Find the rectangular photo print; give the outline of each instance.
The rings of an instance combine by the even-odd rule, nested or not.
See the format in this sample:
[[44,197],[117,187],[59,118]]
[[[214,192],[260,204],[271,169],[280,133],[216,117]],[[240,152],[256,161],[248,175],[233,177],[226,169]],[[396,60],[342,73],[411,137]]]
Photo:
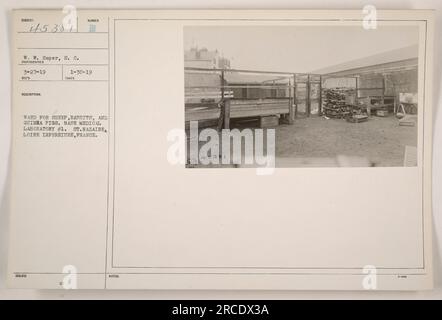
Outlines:
[[361,25],[345,26],[188,26],[184,27],[184,54],[186,153],[186,168],[297,167],[401,167],[417,165],[418,109],[418,51],[419,31],[417,26],[380,25],[375,29],[366,30]]

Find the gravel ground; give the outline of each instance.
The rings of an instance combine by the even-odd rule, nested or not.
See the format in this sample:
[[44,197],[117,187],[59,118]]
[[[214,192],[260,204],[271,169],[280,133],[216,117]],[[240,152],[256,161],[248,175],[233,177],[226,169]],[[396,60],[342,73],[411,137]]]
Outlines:
[[403,166],[404,153],[406,145],[417,146],[417,127],[399,126],[398,120],[394,117],[379,117],[373,116],[368,121],[360,123],[351,123],[338,119],[326,119],[322,117],[313,117],[301,119],[296,119],[294,125],[283,125],[276,128],[276,156],[294,158],[333,158],[339,155],[365,157],[376,166]]

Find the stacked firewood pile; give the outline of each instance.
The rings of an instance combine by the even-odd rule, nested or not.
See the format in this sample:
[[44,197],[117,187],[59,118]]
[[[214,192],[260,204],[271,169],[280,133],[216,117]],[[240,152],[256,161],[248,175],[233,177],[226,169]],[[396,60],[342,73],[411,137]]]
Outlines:
[[352,115],[352,107],[346,103],[346,93],[347,95],[346,89],[336,88],[331,89],[323,89],[323,102],[324,100],[323,111],[324,115],[330,118],[335,118],[340,119],[345,118]]

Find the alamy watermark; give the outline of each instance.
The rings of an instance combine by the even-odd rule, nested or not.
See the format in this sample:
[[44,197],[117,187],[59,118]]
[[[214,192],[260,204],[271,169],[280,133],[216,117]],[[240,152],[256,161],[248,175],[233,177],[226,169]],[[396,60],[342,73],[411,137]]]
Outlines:
[[373,5],[365,5],[362,10],[364,16],[362,22],[363,27],[365,30],[376,29],[377,29],[377,10],[375,6]]
[[377,269],[375,266],[371,265],[368,265],[364,266],[362,271],[365,275],[362,280],[362,285],[365,290],[376,290],[377,288]]
[[68,290],[73,289],[77,289],[77,284],[78,276],[77,269],[75,266],[71,265],[67,265],[63,267],[62,273],[65,274],[61,283],[61,285],[64,289]]
[[63,18],[62,23],[64,30],[75,31],[76,31],[78,27],[77,24],[77,10],[75,6],[71,5],[65,5],[62,10],[63,14],[65,14]]

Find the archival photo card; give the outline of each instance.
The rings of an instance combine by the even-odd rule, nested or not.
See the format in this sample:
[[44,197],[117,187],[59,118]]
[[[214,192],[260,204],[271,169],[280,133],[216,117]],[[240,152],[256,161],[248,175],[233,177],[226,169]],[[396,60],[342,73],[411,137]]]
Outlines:
[[[367,21],[364,11],[230,10],[79,10],[68,14],[58,10],[16,10],[12,16],[12,138],[10,183],[10,242],[8,264],[8,284],[14,288],[66,289],[259,290],[424,290],[433,286],[432,223],[432,92],[434,18],[431,11],[379,11]],[[75,24],[63,27],[64,20]]]

